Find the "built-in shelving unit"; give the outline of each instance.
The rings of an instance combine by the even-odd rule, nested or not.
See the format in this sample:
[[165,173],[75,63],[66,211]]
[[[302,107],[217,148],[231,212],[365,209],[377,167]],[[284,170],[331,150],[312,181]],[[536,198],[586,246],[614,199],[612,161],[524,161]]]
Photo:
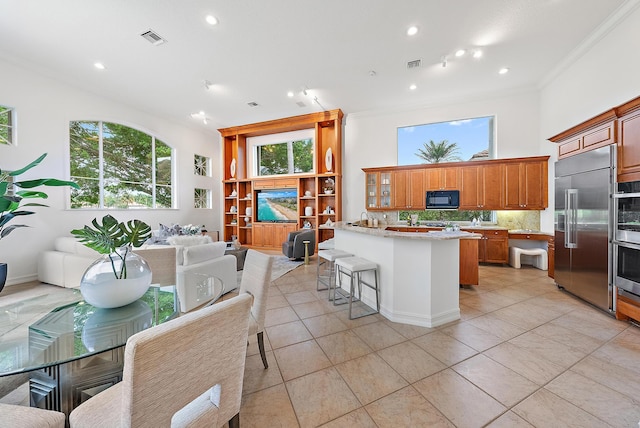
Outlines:
[[[224,173],[223,177],[224,223],[223,238],[230,242],[235,235],[243,245],[259,247],[279,248],[290,230],[308,227],[316,230],[316,242],[321,242],[334,236],[331,225],[342,218],[342,111],[337,109],[329,111],[228,128],[219,129],[223,140],[223,157]],[[248,165],[250,148],[247,143],[247,137],[281,133],[312,128],[314,132],[314,173],[307,174],[266,177],[252,177]],[[298,214],[296,223],[256,223],[255,203],[257,190],[264,188],[296,188],[298,193]],[[328,150],[331,157],[330,161],[326,160]]]

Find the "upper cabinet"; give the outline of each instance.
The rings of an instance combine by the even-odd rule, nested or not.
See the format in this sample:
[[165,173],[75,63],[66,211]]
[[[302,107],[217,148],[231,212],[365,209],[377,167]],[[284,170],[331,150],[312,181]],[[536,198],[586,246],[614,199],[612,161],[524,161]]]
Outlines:
[[547,162],[533,161],[522,161],[524,162],[511,163],[505,165],[505,208],[521,210],[526,209],[545,209],[548,204],[548,167]]
[[460,210],[503,210],[507,209],[532,210],[546,209],[548,202],[547,167],[549,156],[488,160],[465,162],[403,166],[393,166],[363,169],[366,175],[366,192],[367,210],[425,210],[425,190],[460,190]]
[[640,97],[636,98],[581,123],[549,139],[553,142],[558,143],[558,158],[560,159],[604,146],[613,144],[617,144],[617,182],[640,181]]
[[620,182],[640,180],[640,98],[632,101],[621,106],[617,109],[619,115],[618,124],[618,161],[617,165],[618,171],[618,181]]
[[392,206],[396,209],[425,209],[425,169],[416,169],[414,170],[408,170],[394,171],[392,175],[393,191],[393,202]]

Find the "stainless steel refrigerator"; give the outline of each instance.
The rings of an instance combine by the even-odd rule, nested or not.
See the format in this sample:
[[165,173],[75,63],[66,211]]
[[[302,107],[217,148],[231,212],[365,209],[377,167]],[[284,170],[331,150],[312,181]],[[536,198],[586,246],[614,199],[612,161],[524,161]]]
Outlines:
[[613,309],[612,299],[611,260],[612,255],[611,244],[613,209],[611,195],[614,189],[615,175],[615,145],[601,148],[560,160],[555,163],[555,281],[558,286],[594,305],[609,312]]

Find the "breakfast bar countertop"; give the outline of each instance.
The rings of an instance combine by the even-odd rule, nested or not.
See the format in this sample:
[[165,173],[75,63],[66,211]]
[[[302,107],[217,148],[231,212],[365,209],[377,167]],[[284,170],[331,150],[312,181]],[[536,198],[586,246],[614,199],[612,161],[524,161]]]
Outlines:
[[381,237],[398,238],[426,240],[440,240],[463,239],[481,239],[482,235],[480,234],[463,231],[428,231],[426,226],[420,227],[416,226],[410,228],[424,228],[425,232],[405,232],[385,229],[388,227],[399,228],[403,226],[385,225],[374,227],[361,226],[346,222],[336,222],[333,227],[337,230],[342,230]]

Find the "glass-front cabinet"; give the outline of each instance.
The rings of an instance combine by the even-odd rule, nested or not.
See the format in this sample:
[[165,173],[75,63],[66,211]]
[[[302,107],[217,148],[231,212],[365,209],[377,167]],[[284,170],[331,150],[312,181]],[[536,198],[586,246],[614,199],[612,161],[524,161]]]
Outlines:
[[366,193],[367,209],[369,210],[382,209],[389,209],[391,206],[391,172],[366,172]]

